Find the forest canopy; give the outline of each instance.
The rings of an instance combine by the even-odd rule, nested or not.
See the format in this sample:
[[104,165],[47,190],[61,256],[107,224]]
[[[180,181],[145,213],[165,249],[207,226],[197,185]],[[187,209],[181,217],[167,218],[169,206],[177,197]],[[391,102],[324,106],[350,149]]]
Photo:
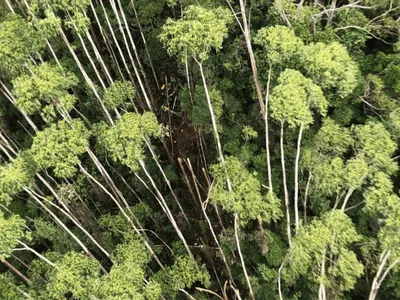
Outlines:
[[0,0],[0,299],[136,299],[141,300],[180,299],[212,300],[299,299],[400,299],[400,148],[400,0],[61,0]]

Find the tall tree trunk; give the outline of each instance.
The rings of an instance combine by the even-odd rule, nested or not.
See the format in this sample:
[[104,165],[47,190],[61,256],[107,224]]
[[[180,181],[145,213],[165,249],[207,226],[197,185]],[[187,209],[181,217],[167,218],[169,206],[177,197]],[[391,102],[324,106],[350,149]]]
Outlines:
[[[140,87],[148,109],[151,111],[153,111],[152,105],[149,99],[148,94],[143,84],[142,80],[135,62],[130,50],[129,44],[120,18],[115,4],[113,0],[109,0],[115,16],[116,16],[117,22],[125,44],[127,49],[128,56],[130,60],[132,66],[134,70],[135,75]],[[100,3],[102,3],[102,0],[100,0]]]
[[143,160],[140,160],[139,163],[142,169],[151,183],[157,195],[157,198],[160,202],[160,204],[170,221],[174,228],[177,233],[178,237],[180,238],[184,245],[188,253],[196,267],[198,271],[199,269],[197,262],[194,257],[189,247],[185,238],[182,233],[173,216],[164,198],[159,190],[156,185],[153,179],[150,175],[147,169]]
[[[224,171],[226,175],[228,191],[231,192],[233,191],[230,180],[228,174],[226,170],[225,160],[223,155],[222,148],[221,144],[214,112],[210,97],[209,92],[204,73],[203,68],[202,62],[200,62],[196,59],[195,59],[199,66],[205,92],[207,100],[207,102],[211,117],[214,136],[216,143],[217,147],[217,151]],[[251,283],[248,276],[247,271],[243,257],[241,252],[240,241],[238,235],[238,229],[237,222],[239,217],[235,213],[235,229],[236,243],[239,254],[241,258],[241,263],[242,267],[246,280],[250,293],[251,298],[254,300],[254,294],[252,288]]]
[[19,277],[27,284],[30,285],[31,283],[31,281],[24,275],[15,267],[10,263],[6,260],[4,259],[0,259],[1,262],[9,269]]
[[261,113],[264,118],[265,118],[265,110],[261,88],[259,81],[257,68],[253,50],[251,41],[251,37],[250,28],[247,20],[246,11],[244,0],[239,0],[241,12],[244,35],[248,52],[250,60],[251,67],[253,75],[253,78],[255,85],[258,99]]
[[379,267],[376,276],[374,277],[369,296],[368,300],[375,300],[377,296],[380,287],[382,283],[392,268],[393,269],[400,261],[399,259],[397,259],[390,265],[387,268],[384,273],[383,271],[388,259],[391,255],[391,251],[389,250],[385,250],[382,254]]
[[265,117],[264,115],[265,123],[265,128],[266,148],[267,164],[268,182],[269,190],[272,194],[273,192],[272,177],[271,165],[270,156],[269,133],[268,112],[269,99],[270,91],[270,83],[272,70],[272,66],[270,66],[268,74],[267,87],[265,101]]
[[281,121],[280,145],[281,151],[281,160],[282,168],[283,184],[285,201],[286,221],[286,226],[288,241],[289,247],[293,246],[292,245],[291,240],[291,226],[289,206],[289,197],[287,185],[286,174],[285,162],[284,147],[284,142],[283,144],[284,138],[284,123],[285,122]]
[[143,30],[141,26],[140,20],[139,20],[138,16],[134,2],[136,1],[132,0],[131,1],[131,3],[135,16],[139,29],[145,49],[147,57],[148,57],[150,66],[152,71],[155,82],[158,88],[160,88],[160,87],[156,73],[153,65],[149,50],[147,44],[146,38],[145,38]]
[[[47,213],[51,215],[51,217],[55,220],[57,224],[65,230],[78,244],[86,254],[90,257],[94,259],[96,259],[94,256],[79,238],[61,221],[54,212],[53,212],[37,197],[33,191],[28,188],[24,188],[24,191],[28,193]],[[106,275],[107,271],[101,265],[101,268]]]
[[295,218],[295,222],[296,232],[300,231],[299,230],[300,223],[299,210],[298,204],[299,190],[299,164],[301,148],[301,143],[304,125],[303,123],[302,123],[299,131],[297,145],[297,149],[295,163],[295,172],[294,193],[294,198]]

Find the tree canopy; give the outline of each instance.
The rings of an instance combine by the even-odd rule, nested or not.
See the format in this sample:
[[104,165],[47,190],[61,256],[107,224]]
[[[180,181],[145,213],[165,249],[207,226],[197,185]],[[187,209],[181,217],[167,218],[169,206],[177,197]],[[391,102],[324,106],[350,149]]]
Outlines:
[[43,0],[0,0],[0,299],[136,299],[140,300],[183,299],[225,300],[286,299],[400,299],[400,195],[399,191],[400,93],[400,0],[321,1],[301,0],[108,0],[89,1]]

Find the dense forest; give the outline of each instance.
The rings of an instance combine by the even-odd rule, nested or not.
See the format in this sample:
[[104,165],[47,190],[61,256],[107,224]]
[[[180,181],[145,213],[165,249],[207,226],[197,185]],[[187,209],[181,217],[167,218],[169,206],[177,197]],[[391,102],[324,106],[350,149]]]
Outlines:
[[133,299],[137,300],[182,299],[214,300],[297,299],[400,299],[400,183],[399,179],[400,104],[400,0],[15,0],[0,0],[0,299]]

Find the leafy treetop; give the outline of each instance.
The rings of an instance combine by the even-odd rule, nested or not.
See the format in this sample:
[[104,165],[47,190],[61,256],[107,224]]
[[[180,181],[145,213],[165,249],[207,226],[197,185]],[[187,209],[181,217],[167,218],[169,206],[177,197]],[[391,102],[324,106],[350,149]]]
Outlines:
[[178,55],[184,62],[186,55],[190,55],[196,57],[201,61],[207,60],[209,53],[213,48],[219,50],[222,46],[223,39],[227,37],[228,33],[227,25],[231,23],[232,19],[230,11],[221,7],[212,10],[208,10],[199,6],[190,5],[184,10],[182,19],[176,21],[168,18],[159,37],[167,48],[169,55]]

